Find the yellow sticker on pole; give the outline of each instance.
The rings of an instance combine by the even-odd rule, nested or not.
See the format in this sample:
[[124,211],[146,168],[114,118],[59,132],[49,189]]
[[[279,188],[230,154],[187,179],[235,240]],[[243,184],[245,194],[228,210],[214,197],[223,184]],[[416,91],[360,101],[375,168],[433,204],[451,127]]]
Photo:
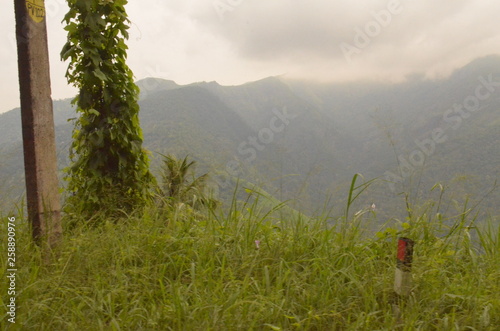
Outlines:
[[29,16],[37,23],[39,23],[43,21],[45,17],[45,11],[44,0],[26,0],[26,5]]

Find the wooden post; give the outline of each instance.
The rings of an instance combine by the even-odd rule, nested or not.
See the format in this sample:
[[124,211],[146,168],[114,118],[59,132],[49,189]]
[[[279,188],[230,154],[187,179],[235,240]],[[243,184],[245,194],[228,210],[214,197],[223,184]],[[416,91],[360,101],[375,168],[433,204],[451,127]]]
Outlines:
[[60,239],[62,232],[60,217],[60,201],[58,185],[56,152],[52,102],[51,97],[49,64],[44,0],[15,0],[16,34],[17,42],[23,140],[28,217],[32,227],[32,235],[38,244],[48,244],[48,247],[53,247]]
[[397,263],[395,275],[394,291],[400,296],[404,297],[409,295],[411,290],[412,285],[411,272],[411,267],[413,255],[413,251],[414,241],[407,238],[401,237],[398,241]]

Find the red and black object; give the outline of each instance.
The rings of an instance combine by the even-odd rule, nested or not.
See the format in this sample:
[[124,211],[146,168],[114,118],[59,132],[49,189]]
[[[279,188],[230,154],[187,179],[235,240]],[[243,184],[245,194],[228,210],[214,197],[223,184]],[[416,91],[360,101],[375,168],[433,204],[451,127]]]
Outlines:
[[397,262],[397,266],[400,270],[408,272],[411,271],[411,268],[413,256],[413,249],[415,242],[409,238],[401,237],[398,240]]

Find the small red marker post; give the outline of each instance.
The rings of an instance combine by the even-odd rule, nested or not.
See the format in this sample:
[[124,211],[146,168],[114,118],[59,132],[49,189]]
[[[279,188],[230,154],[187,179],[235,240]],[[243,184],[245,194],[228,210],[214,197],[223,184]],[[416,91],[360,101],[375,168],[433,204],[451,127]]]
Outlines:
[[400,237],[398,241],[397,262],[395,276],[394,290],[398,295],[403,296],[408,296],[410,293],[412,285],[411,272],[411,268],[413,256],[413,251],[414,241],[408,238]]

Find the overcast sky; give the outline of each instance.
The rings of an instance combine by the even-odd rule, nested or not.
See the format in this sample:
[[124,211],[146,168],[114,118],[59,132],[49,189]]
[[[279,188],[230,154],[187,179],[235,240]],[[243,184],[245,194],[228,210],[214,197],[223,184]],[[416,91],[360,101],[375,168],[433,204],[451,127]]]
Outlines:
[[[283,75],[290,78],[314,79],[324,81],[371,80],[402,81],[409,75],[422,74],[430,78],[443,77],[476,58],[491,54],[500,54],[500,33],[499,24],[500,0],[310,0],[306,1],[292,0],[130,0],[127,9],[131,21],[128,62],[137,79],[153,76],[173,80],[180,84],[214,80],[224,85],[236,85],[270,76]],[[19,106],[17,63],[13,1],[0,1],[0,29],[3,33],[0,42],[0,77],[2,81],[0,113]],[[59,52],[65,41],[65,32],[61,21],[67,10],[64,0],[45,0],[47,17],[53,98],[59,99],[73,96],[77,92],[67,85],[64,75],[67,64],[60,62]]]

